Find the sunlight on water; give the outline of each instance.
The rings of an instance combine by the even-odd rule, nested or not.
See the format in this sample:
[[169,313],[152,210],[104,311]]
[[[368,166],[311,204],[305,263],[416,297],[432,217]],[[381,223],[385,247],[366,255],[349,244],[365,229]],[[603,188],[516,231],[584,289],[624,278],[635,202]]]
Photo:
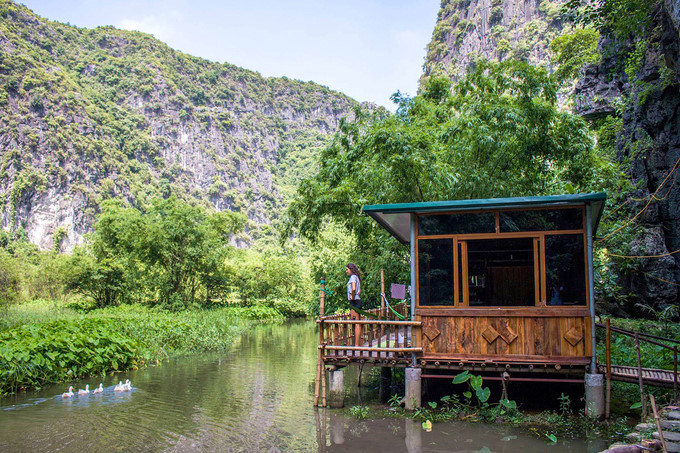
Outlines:
[[[233,352],[223,355],[202,355],[173,360],[160,366],[103,378],[104,393],[61,398],[68,385],[46,387],[40,391],[0,400],[0,452],[107,451],[117,452],[146,451],[186,452],[201,451],[220,451],[275,452],[279,451],[324,452],[473,452],[477,451],[504,452],[596,452],[606,447],[600,443],[588,445],[580,441],[561,442],[549,446],[543,441],[503,426],[457,423],[435,424],[432,432],[423,432],[419,423],[399,418],[380,420],[357,420],[338,410],[314,410],[313,404],[317,335],[313,321],[279,326],[259,326],[247,333],[235,346]],[[350,368],[345,379],[351,405],[356,401],[356,368]],[[113,392],[114,385],[129,378],[135,386],[131,392]],[[96,379],[75,383],[76,390],[88,384],[95,389],[103,379]]]

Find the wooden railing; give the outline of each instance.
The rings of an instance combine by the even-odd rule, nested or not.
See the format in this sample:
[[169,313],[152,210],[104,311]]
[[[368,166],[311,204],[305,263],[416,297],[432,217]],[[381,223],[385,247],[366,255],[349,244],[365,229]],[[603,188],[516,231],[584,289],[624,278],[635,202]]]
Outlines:
[[[644,395],[644,384],[653,386],[672,387],[674,392],[674,400],[677,400],[678,382],[678,347],[680,341],[644,333],[632,331],[612,326],[608,318],[605,324],[596,324],[597,327],[605,329],[605,366],[598,365],[598,371],[604,372],[607,384],[606,401],[606,416],[609,417],[610,395],[610,381],[615,380],[638,383],[640,389],[643,417],[646,412],[646,399]],[[611,360],[611,332],[634,338],[637,362],[637,367],[612,365]],[[666,370],[643,368],[640,347],[640,342],[645,342],[673,351],[673,370]],[[662,342],[672,343],[672,346]]]
[[388,361],[404,360],[410,358],[410,354],[422,352],[422,348],[417,346],[414,339],[418,338],[421,322],[408,320],[408,307],[405,303],[392,307],[401,317],[385,308],[366,311],[376,318],[365,316],[358,320],[351,319],[350,314],[346,313],[323,317],[318,320],[320,331],[320,342],[319,347],[323,353],[324,359],[340,359],[350,361],[373,359]]

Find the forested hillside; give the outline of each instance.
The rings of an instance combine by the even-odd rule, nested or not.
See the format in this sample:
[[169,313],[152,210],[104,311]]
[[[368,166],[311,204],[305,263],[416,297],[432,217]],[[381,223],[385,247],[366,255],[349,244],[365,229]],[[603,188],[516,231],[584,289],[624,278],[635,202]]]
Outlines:
[[233,240],[241,244],[263,235],[293,192],[298,180],[310,173],[314,157],[356,103],[347,97],[320,85],[281,78],[264,78],[257,73],[231,65],[211,62],[176,51],[149,35],[106,27],[86,29],[42,19],[24,7],[9,0],[0,0],[0,209],[3,229],[26,233],[30,240],[45,249],[55,245],[69,251],[90,230],[102,200],[119,196],[137,207],[144,207],[152,196],[173,196],[214,209],[241,212],[249,218],[243,232]]

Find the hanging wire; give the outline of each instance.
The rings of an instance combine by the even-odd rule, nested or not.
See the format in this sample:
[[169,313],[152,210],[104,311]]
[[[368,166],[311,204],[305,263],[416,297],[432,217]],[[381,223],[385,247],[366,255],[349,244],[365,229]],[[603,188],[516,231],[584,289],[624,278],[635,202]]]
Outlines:
[[606,254],[609,256],[621,258],[635,259],[656,258],[660,258],[670,256],[672,255],[680,252],[680,249],[674,251],[666,253],[655,255],[621,255],[607,252]]
[[655,276],[646,272],[640,272],[643,274],[647,276],[661,281],[672,285],[680,287],[680,284],[670,281],[664,279],[660,277]]
[[660,184],[656,190],[649,199],[649,200],[642,210],[641,210],[632,218],[626,222],[621,226],[598,240],[598,241],[605,241],[613,235],[629,225],[643,213],[644,213],[653,201],[657,200],[656,195],[666,183],[670,177],[675,171],[680,163],[680,157],[676,162],[671,170],[668,174]]

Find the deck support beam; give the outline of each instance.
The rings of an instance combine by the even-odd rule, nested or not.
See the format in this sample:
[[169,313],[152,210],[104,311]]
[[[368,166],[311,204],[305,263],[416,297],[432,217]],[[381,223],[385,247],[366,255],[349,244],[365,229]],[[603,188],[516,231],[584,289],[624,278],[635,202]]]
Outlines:
[[329,370],[329,392],[328,405],[332,408],[344,408],[344,369]]
[[407,367],[405,370],[405,396],[404,401],[406,410],[415,410],[421,407],[422,403],[422,380],[421,378],[422,372],[421,368],[417,368]]

